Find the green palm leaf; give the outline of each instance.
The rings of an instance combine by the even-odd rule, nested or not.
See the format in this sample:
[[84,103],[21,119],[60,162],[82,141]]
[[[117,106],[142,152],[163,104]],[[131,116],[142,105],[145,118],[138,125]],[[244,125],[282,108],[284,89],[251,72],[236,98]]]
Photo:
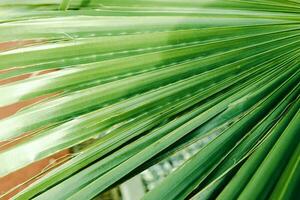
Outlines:
[[0,151],[0,177],[7,176],[20,169],[59,152],[89,141],[87,145],[63,164],[57,167],[16,195],[14,199],[91,199],[194,144],[205,140],[203,147],[165,178],[153,189],[147,192],[143,198],[148,200],[167,199],[292,199],[297,196],[296,187],[299,183],[299,153],[300,35],[300,1],[264,0],[247,1],[243,0],[189,0],[185,1],[171,0],[69,0],[11,1],[5,0],[0,2],[0,95],[0,110],[39,98],[45,99],[29,106],[0,121],[0,141],[4,143],[23,139]]

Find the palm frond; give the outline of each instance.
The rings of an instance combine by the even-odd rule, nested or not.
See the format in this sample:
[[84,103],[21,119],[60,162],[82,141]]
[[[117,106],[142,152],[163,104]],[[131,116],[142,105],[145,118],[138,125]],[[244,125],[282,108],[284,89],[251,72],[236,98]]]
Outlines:
[[20,141],[0,151],[0,178],[8,175],[33,163],[87,141],[92,142],[65,163],[55,168],[13,198],[18,199],[91,199],[204,138],[211,138],[199,151],[164,179],[158,186],[146,193],[143,199],[265,199],[269,198],[280,199],[295,197],[299,176],[299,148],[300,40],[300,1],[264,0],[247,1],[241,0],[146,0],[96,0],[86,1],[76,0],[0,1],[0,58],[1,81],[0,92],[0,109],[41,98],[43,99],[0,121],[0,142]]

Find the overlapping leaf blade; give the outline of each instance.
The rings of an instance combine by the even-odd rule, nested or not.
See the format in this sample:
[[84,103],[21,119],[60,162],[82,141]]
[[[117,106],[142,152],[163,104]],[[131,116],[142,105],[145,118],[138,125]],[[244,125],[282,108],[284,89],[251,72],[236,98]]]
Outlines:
[[[248,198],[253,192],[265,198],[279,194],[281,198],[293,194],[298,174],[288,170],[298,167],[296,141],[299,136],[297,129],[299,101],[299,50],[300,38],[299,19],[300,5],[298,1],[264,0],[249,1],[239,0],[187,1],[167,0],[122,0],[60,1],[54,0],[28,1],[1,1],[0,7],[6,14],[0,16],[0,41],[4,48],[0,50],[0,76],[4,83],[0,87],[0,106],[5,107],[48,95],[52,97],[23,109],[15,114],[0,121],[1,141],[12,140],[25,134],[37,131],[32,137],[26,137],[19,143],[0,152],[1,165],[0,176],[6,175],[34,162],[91,139],[93,143],[73,158],[48,174],[15,197],[19,199],[48,199],[56,195],[58,199],[90,199],[178,151],[208,136],[214,139],[189,160],[165,179],[158,187],[146,194],[145,199],[178,199],[191,198],[195,199],[220,198]],[[280,182],[261,180],[261,173],[281,168],[276,177]],[[281,137],[289,137],[293,148],[287,149]],[[273,151],[291,162],[279,163]],[[13,80],[32,73],[39,75],[18,81]],[[269,182],[268,189],[263,191],[252,189],[258,184],[262,190]],[[242,184],[235,184],[248,173]],[[285,181],[291,184],[291,189],[287,189]],[[250,170],[254,177],[250,180]],[[276,142],[273,150],[270,146]]]

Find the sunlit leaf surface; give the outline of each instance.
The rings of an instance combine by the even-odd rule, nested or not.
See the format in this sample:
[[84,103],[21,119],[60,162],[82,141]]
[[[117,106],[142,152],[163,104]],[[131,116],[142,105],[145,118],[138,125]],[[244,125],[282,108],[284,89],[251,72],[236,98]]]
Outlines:
[[297,199],[300,176],[299,170],[300,118],[300,2],[296,0],[184,0],[37,0],[1,0],[0,8],[0,112],[4,112],[5,108],[29,101],[36,102],[0,120],[0,141],[3,145],[13,140],[14,144],[0,150],[0,178],[8,175],[31,164],[62,151],[86,142],[83,149],[71,156],[68,161],[57,167],[16,195],[13,199],[91,199],[161,161],[208,136],[212,138],[196,153],[170,174],[156,187],[145,194],[144,200],[217,199]]

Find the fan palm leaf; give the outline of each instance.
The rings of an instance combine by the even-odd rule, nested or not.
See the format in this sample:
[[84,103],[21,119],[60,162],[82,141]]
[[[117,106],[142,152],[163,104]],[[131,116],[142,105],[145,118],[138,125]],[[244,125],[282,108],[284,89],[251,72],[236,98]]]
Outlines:
[[195,143],[204,141],[205,145],[195,154],[165,178],[158,186],[146,193],[143,199],[275,199],[294,198],[299,180],[299,146],[300,42],[300,1],[262,0],[249,1],[239,0],[189,0],[185,1],[173,0],[71,0],[11,1],[5,0],[0,2],[0,45],[0,75],[1,79],[0,94],[0,109],[41,98],[44,99],[0,120],[0,142],[18,141],[0,151],[0,176],[3,177],[50,156],[85,142],[90,141],[82,150],[16,195],[13,199],[91,199]]

